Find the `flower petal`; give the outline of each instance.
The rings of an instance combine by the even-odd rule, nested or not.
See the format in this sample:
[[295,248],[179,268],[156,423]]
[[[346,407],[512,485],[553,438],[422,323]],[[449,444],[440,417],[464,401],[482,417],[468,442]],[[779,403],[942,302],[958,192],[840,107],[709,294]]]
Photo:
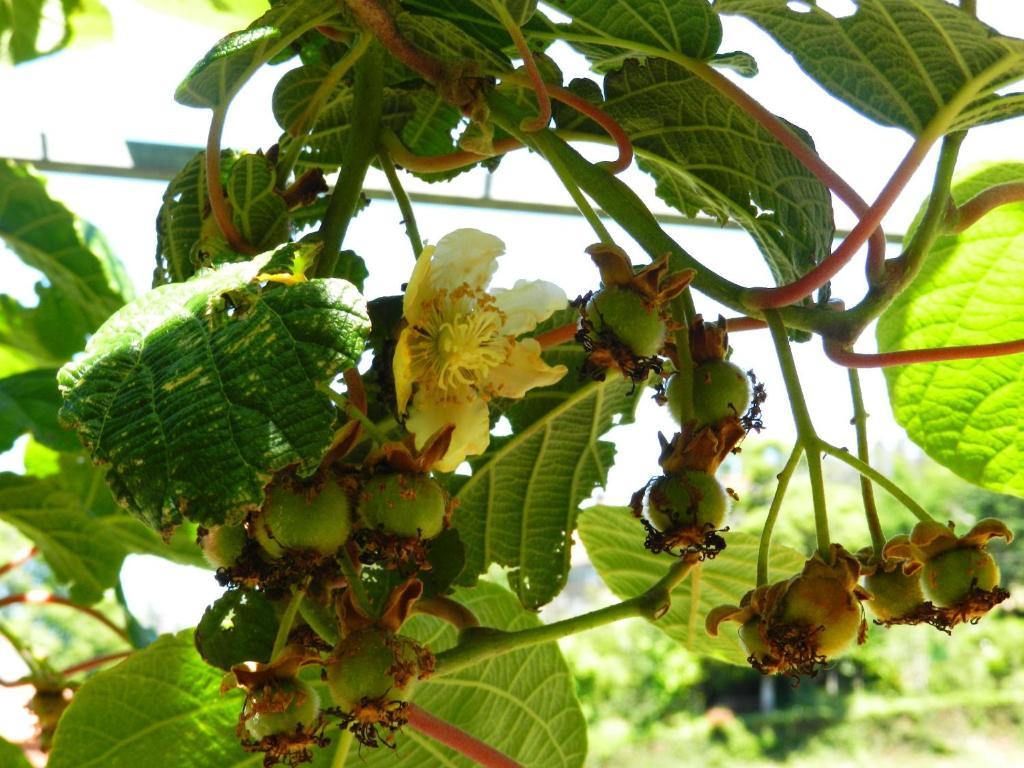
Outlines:
[[453,290],[465,283],[473,289],[482,290],[487,286],[497,267],[497,259],[505,250],[504,243],[495,236],[473,229],[466,228],[453,231],[440,239],[433,251],[430,280],[430,289],[432,293],[442,289]]
[[430,390],[419,389],[413,399],[405,426],[415,437],[415,445],[418,451],[440,429],[449,424],[455,424],[447,454],[432,468],[445,472],[453,471],[467,456],[480,454],[488,448],[490,437],[489,412],[486,402],[478,397],[464,402],[448,402],[435,398]]
[[432,262],[435,251],[434,246],[426,246],[417,260],[407,285],[403,299],[403,314],[409,325],[415,325],[419,320],[424,303],[429,299],[433,292],[430,286],[431,282]]
[[550,366],[542,359],[540,344],[533,339],[524,339],[514,343],[505,362],[489,371],[482,385],[487,393],[494,396],[517,399],[522,398],[529,389],[542,386],[549,386],[561,380],[568,371],[565,365]]
[[404,328],[401,333],[395,349],[393,360],[393,375],[394,379],[397,409],[399,414],[404,413],[412,394],[413,380],[410,337],[412,332],[409,328]]
[[495,288],[490,291],[495,298],[497,307],[507,316],[502,331],[505,334],[516,336],[533,330],[541,322],[549,317],[556,311],[565,308],[568,302],[567,296],[559,286],[543,280],[518,280],[512,289]]

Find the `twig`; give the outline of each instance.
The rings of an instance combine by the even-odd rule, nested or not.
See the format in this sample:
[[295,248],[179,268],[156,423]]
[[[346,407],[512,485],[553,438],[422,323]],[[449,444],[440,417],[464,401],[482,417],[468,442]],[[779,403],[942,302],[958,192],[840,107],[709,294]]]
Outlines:
[[402,216],[402,222],[405,226],[408,239],[412,248],[414,259],[418,259],[423,249],[422,242],[410,200],[402,185],[391,157],[387,149],[381,146],[377,155],[378,161],[387,179],[393,195],[397,203]]
[[958,208],[951,229],[952,233],[960,233],[967,229],[992,210],[1003,205],[1024,201],[1024,182],[1008,182],[985,190],[973,197]]
[[126,651],[99,656],[94,658],[68,667],[60,672],[61,676],[65,677],[100,666],[104,665],[108,663],[122,660],[132,655],[135,651]]
[[955,346],[931,349],[902,350],[883,353],[859,353],[827,339],[824,343],[825,352],[829,359],[838,364],[848,368],[878,368],[902,365],[942,362],[993,357],[1015,354],[1024,352],[1024,339],[987,344]]
[[443,596],[436,596],[429,598],[423,598],[413,604],[412,612],[432,616],[443,620],[450,624],[460,631],[472,627],[479,627],[480,623],[475,614],[467,607],[450,598]]
[[412,702],[405,706],[408,719],[408,726],[456,751],[486,768],[522,768],[521,764],[511,759],[504,754],[453,725],[433,716]]
[[208,198],[212,214],[221,232],[232,249],[238,253],[251,255],[257,252],[242,236],[233,223],[222,186],[220,165],[221,139],[227,111],[227,104],[213,109],[205,154],[205,167]]
[[29,561],[38,554],[38,549],[33,546],[14,555],[10,561],[0,566],[0,577],[23,565]]

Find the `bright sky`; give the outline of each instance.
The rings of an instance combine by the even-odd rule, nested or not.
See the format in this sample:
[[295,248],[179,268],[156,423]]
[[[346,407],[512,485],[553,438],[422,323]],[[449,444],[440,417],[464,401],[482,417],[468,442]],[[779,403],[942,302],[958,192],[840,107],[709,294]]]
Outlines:
[[[199,146],[204,144],[210,113],[179,106],[172,99],[174,87],[220,35],[183,20],[166,17],[130,0],[106,0],[116,23],[113,44],[67,53],[4,71],[0,81],[0,104],[21,105],[0,136],[0,156],[39,157],[41,132],[47,134],[50,159],[129,165],[125,139]],[[723,51],[746,50],[757,57],[762,75],[740,84],[774,111],[810,131],[821,155],[869,201],[879,191],[911,142],[902,131],[878,127],[837,102],[811,83],[768,37],[746,22],[726,17]],[[495,283],[508,286],[519,277],[543,277],[560,283],[571,297],[596,287],[598,275],[583,249],[597,239],[582,219],[425,206],[416,207],[421,234],[432,242],[457,227],[477,227],[503,238],[509,249]],[[155,245],[154,224],[164,183],[50,174],[48,189],[74,212],[100,226],[141,291],[149,287]],[[397,293],[414,264],[394,204],[376,201],[354,221],[346,244],[365,257],[375,272],[366,289],[369,296]],[[148,600],[130,592],[141,580],[128,578],[129,596],[144,619],[158,620],[164,630],[193,623],[204,605],[220,592],[207,572],[176,569],[170,579],[153,564],[134,559],[128,567],[158,579],[162,592],[147,578]],[[853,441],[845,371],[827,363],[817,343],[799,346],[796,355],[815,420],[824,438],[846,446]],[[674,226],[671,234],[699,259],[732,280],[769,284],[768,268],[744,234]],[[656,430],[671,431],[666,415],[645,401],[637,425],[616,430],[615,436],[625,456],[611,473],[607,500],[621,503],[656,470]],[[224,145],[252,150],[274,144],[279,132],[268,107],[275,82],[290,65],[264,69],[232,105],[225,132]],[[768,438],[787,440],[793,433],[782,384],[767,334],[761,332],[732,335],[735,362],[754,369],[770,393],[765,409]],[[539,158],[520,152],[506,158],[493,180],[491,194],[496,198],[570,204],[557,179]],[[961,167],[997,160],[1024,160],[1018,121],[972,130],[961,152]],[[863,376],[874,441],[906,446],[901,429],[892,422],[881,373],[868,371]],[[929,190],[934,152],[885,222],[887,231],[902,232]],[[1024,37],[1024,17],[1017,3],[978,0],[979,17],[1006,33]],[[29,298],[35,277],[9,254],[0,252],[5,292]],[[475,196],[482,195],[485,173],[477,170],[442,188],[407,179],[409,189]],[[833,294],[852,302],[863,294],[862,268],[855,265],[834,282]],[[625,177],[659,210],[651,181],[633,169]],[[586,74],[579,57],[564,59],[555,54],[568,77]],[[819,5],[835,12],[853,12],[848,0],[819,0]],[[710,301],[698,300],[698,308],[712,317],[719,311]],[[0,468],[19,468],[19,457],[0,457]],[[849,228],[852,218],[837,206],[838,225]],[[875,346],[869,332],[857,348],[869,352]],[[592,157],[607,157],[609,148],[586,148]],[[385,188],[383,176],[372,174],[370,185]]]

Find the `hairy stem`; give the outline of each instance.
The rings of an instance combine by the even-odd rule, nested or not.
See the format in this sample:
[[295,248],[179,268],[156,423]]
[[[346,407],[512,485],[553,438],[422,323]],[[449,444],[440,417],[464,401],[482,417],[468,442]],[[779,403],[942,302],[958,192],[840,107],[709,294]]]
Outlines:
[[1010,341],[975,345],[967,345],[929,349],[902,350],[884,353],[857,353],[826,340],[825,351],[831,361],[848,368],[878,368],[912,364],[931,363],[1002,356],[1024,352],[1024,338]]
[[423,250],[423,246],[410,199],[403,187],[399,178],[394,164],[388,151],[383,147],[378,151],[377,159],[388,181],[391,190],[402,216],[402,222],[405,227],[408,238],[413,251],[414,259],[418,259]]
[[123,651],[99,656],[77,664],[68,667],[61,671],[61,676],[65,677],[102,666],[114,662],[120,661],[132,655],[135,651]]
[[544,349],[548,349],[574,340],[578,329],[578,323],[574,322],[544,332],[533,337],[540,345]]
[[346,5],[351,9],[362,26],[372,33],[375,38],[397,59],[422,75],[431,83],[436,84],[445,79],[446,71],[442,63],[413,46],[401,36],[394,21],[381,3],[376,0],[345,0]]
[[536,96],[538,104],[538,114],[532,118],[526,118],[519,124],[524,131],[532,132],[545,128],[551,120],[552,112],[550,96],[547,85],[543,79],[531,50],[519,26],[509,13],[503,1],[491,5],[506,31],[511,38],[522,60],[528,74],[532,89]]
[[[689,326],[693,319],[686,301],[682,294],[672,300],[670,308],[673,321],[679,325],[673,336],[676,355],[676,371],[673,376],[674,385],[680,393],[680,422],[684,425],[695,420],[695,407],[693,402],[694,380],[694,367],[690,345]],[[688,287],[683,293],[689,293]]]
[[331,768],[344,768],[352,744],[354,740],[354,734],[350,731],[346,730],[342,730],[331,762]]
[[293,589],[293,593],[282,615],[272,648],[270,659],[272,662],[277,659],[285,647],[306,592],[306,587],[304,586],[300,589]]
[[406,705],[407,725],[415,730],[445,745],[486,768],[523,768],[520,764],[459,728],[430,714],[412,702]]
[[829,555],[830,539],[823,474],[817,436],[800,382],[785,326],[775,310],[767,310],[765,315],[775,346],[795,423],[799,445],[805,449],[811,486],[818,551],[827,560]]
[[475,614],[467,607],[450,598],[443,596],[437,596],[429,598],[422,598],[413,604],[412,612],[432,616],[445,621],[460,631],[474,627],[479,627],[480,623]]
[[[854,414],[853,419],[856,433],[858,458],[866,465],[870,464],[867,424],[868,414],[864,404],[859,375],[856,370],[851,369],[848,373]],[[861,475],[860,482],[863,505],[875,555],[880,557],[885,541],[875,500],[873,486],[868,478]]]
[[356,604],[366,616],[374,616],[375,612],[372,605],[356,566],[346,547],[342,547],[339,551],[338,561],[340,569],[346,580],[348,588],[351,592]]
[[33,546],[15,554],[7,563],[0,566],[0,577],[18,568],[28,562],[38,554],[38,549]]
[[429,156],[416,155],[406,148],[399,138],[390,130],[384,129],[379,142],[389,153],[396,164],[409,171],[417,173],[441,173],[458,169],[473,165],[491,157],[496,157],[526,146],[517,139],[507,137],[498,139],[493,142],[494,154],[484,155],[464,150],[443,155]]
[[960,233],[967,229],[989,212],[1001,206],[1018,202],[1024,201],[1024,182],[1008,182],[985,190],[970,199],[957,209],[955,223],[950,230],[955,233]]
[[0,598],[0,608],[14,604],[39,605],[57,605],[67,607],[78,611],[100,622],[126,642],[130,643],[130,639],[126,631],[102,613],[94,608],[76,603],[71,600],[45,592],[39,592],[34,590],[27,593],[10,595]]
[[655,621],[665,614],[670,606],[672,591],[690,572],[698,560],[687,557],[674,562],[664,577],[640,595],[613,605],[564,620],[519,631],[506,631],[483,627],[464,630],[458,645],[437,655],[434,675],[439,677],[450,674],[488,659],[523,648],[556,640],[625,619],[638,617]]
[[341,171],[327,206],[319,232],[322,248],[314,270],[313,277],[330,277],[334,272],[341,247],[350,222],[358,206],[366,173],[376,152],[383,101],[383,76],[384,50],[374,42],[356,64],[352,121],[343,153]]
[[770,552],[773,531],[791,478],[797,467],[805,447],[798,441],[794,446],[789,458],[783,468],[777,476],[778,483],[761,534],[758,553],[756,577],[756,586],[761,586],[768,583]]
[[222,133],[228,104],[213,109],[205,154],[205,167],[208,199],[213,217],[230,247],[235,251],[242,254],[255,254],[256,250],[246,242],[233,223],[224,192],[221,180],[220,158]]

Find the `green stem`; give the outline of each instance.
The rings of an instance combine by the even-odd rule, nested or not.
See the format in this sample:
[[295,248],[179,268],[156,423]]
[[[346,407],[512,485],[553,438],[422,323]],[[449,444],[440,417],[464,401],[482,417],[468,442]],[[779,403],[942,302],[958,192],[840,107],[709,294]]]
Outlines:
[[334,272],[341,247],[350,222],[358,206],[366,173],[373,158],[376,154],[383,103],[384,49],[375,42],[370,44],[365,53],[355,65],[355,79],[351,123],[342,157],[341,171],[329,200],[319,232],[322,248],[314,270],[313,277],[330,277]]
[[459,645],[437,655],[434,675],[438,677],[448,675],[488,659],[523,648],[555,640],[629,618],[645,618],[654,622],[666,613],[671,603],[671,591],[690,573],[697,560],[681,559],[671,565],[665,576],[642,594],[611,606],[550,624],[513,632],[484,627],[467,629],[461,633]]
[[15,634],[2,623],[0,623],[0,636],[3,636],[13,648],[17,654],[29,669],[29,677],[33,679],[41,679],[44,675],[44,669],[25,645]]
[[359,422],[364,430],[379,446],[391,441],[389,435],[344,396],[327,388],[326,392],[329,398],[351,418]]
[[[690,345],[689,326],[693,318],[692,298],[688,288],[682,294],[671,302],[671,312],[673,320],[680,326],[674,333],[677,365],[673,378],[674,384],[680,394],[680,418],[682,426],[696,419],[693,399],[694,367]],[[687,301],[685,297],[689,297],[689,307]]]
[[334,64],[320,83],[300,115],[287,129],[291,139],[277,166],[277,184],[279,188],[284,186],[296,162],[304,144],[303,140],[326,102],[340,81],[362,56],[373,39],[372,35],[362,33],[338,62]]
[[770,550],[773,531],[791,478],[804,451],[803,445],[798,441],[781,471],[777,476],[778,484],[762,530],[759,547],[756,574],[756,585],[761,586],[768,583]]
[[304,586],[300,589],[293,589],[293,594],[282,615],[271,653],[271,661],[276,660],[286,645],[300,607],[305,595],[306,587]]
[[886,490],[906,507],[919,521],[934,522],[934,518],[917,502],[891,480],[881,473],[843,449],[825,442],[819,438],[817,443],[818,449],[836,458],[845,463]]
[[354,740],[354,735],[351,731],[343,730],[338,740],[337,746],[331,764],[331,768],[343,768],[345,764],[352,744]]
[[357,605],[368,618],[376,615],[370,600],[365,590],[364,585],[346,548],[342,547],[339,551],[338,563],[342,573],[345,577]]
[[417,225],[410,198],[403,188],[393,161],[387,150],[382,145],[377,154],[378,162],[386,176],[393,195],[401,213],[402,219],[413,253],[414,259],[418,259],[423,250],[422,240]]
[[[867,426],[867,412],[865,408],[858,370],[850,368],[848,372],[854,413],[854,422],[857,438],[857,448],[858,458],[866,465],[870,465]],[[878,513],[871,481],[862,474],[860,481],[863,505],[875,555],[880,557],[885,543],[885,539]]]
[[820,555],[827,560],[829,555],[830,540],[823,475],[817,435],[808,409],[790,346],[786,328],[777,310],[765,310],[764,314],[774,342],[796,427],[798,444],[805,449],[812,492],[817,544]]

